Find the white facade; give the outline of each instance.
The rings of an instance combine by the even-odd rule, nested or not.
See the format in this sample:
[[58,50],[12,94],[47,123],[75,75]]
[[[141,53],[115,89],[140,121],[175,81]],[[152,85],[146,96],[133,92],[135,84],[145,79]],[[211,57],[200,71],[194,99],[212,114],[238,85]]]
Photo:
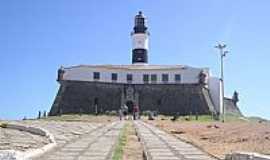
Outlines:
[[221,105],[220,104],[222,99],[221,92],[221,86],[220,79],[216,77],[210,77],[208,81],[208,85],[211,98],[217,112],[222,113]]
[[[108,83],[131,84],[145,84],[144,75],[148,75],[149,80],[148,84],[199,84],[199,76],[202,71],[205,75],[206,83],[205,87],[209,88],[209,92],[214,106],[217,112],[221,112],[220,107],[221,98],[220,91],[220,82],[219,78],[213,77],[210,76],[208,68],[195,68],[187,66],[179,65],[159,65],[137,64],[131,65],[82,65],[64,68],[61,68],[64,72],[62,80],[73,81],[99,82]],[[168,75],[168,81],[163,81],[162,76],[164,74]],[[157,78],[156,81],[151,81],[151,75],[156,75]],[[99,79],[94,79],[94,72],[99,73]],[[117,80],[112,80],[112,73],[117,74]],[[127,76],[128,74],[132,75],[132,81],[127,81]],[[175,81],[175,75],[180,75],[180,81]]]
[[[63,80],[86,81],[96,81],[110,83],[112,82],[117,83],[125,83],[140,84],[144,84],[143,75],[149,75],[149,83],[162,84],[166,83],[167,84],[181,83],[185,84],[195,84],[199,82],[199,73],[202,71],[207,74],[207,80],[209,73],[207,68],[194,68],[186,66],[178,65],[120,65],[92,65],[86,66],[82,65],[80,66],[76,66],[68,68],[64,68]],[[162,78],[163,73],[168,75],[168,81],[164,82]],[[117,73],[117,81],[112,81],[112,73]],[[157,80],[151,83],[151,75],[157,75]],[[127,74],[132,74],[132,81],[128,82],[127,79]],[[94,72],[99,72],[99,79],[94,79]],[[179,82],[175,80],[175,75],[180,75],[181,78]]]

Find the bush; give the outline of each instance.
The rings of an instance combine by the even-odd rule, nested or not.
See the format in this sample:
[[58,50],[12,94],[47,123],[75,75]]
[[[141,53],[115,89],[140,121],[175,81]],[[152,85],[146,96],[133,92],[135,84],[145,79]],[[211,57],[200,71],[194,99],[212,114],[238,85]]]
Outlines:
[[152,112],[148,110],[147,111],[143,111],[141,114],[144,116],[147,116]]
[[118,115],[118,112],[114,110],[110,111],[105,111],[105,114],[110,116],[114,116]]

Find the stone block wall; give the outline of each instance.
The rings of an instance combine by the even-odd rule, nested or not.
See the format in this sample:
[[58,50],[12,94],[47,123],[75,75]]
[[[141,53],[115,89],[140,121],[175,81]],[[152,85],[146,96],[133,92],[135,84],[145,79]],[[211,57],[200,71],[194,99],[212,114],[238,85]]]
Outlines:
[[139,105],[141,110],[156,110],[163,114],[174,114],[178,112],[180,115],[197,114],[195,113],[202,114],[211,114],[208,107],[202,94],[202,88],[200,85],[190,84],[169,84],[167,85],[141,85],[135,86],[139,93]]
[[224,101],[225,108],[226,110],[226,114],[230,114],[242,116],[242,114],[240,110],[237,105],[233,103],[233,100],[229,98],[225,98]]
[[59,102],[54,103],[49,114],[50,115],[56,115],[60,113],[64,114],[75,113],[95,113],[95,102],[98,106],[98,111],[114,110],[118,110],[118,108],[121,104],[120,105],[121,99],[121,86],[117,85],[111,85],[99,83],[91,82],[92,83],[86,82],[64,81],[66,82],[61,82],[61,86],[60,89],[64,90],[58,94],[55,100]]
[[61,81],[61,85],[50,112],[49,115],[65,114],[74,113],[95,113],[95,105],[97,102],[98,111],[107,111],[118,110],[120,106],[126,103],[125,98],[123,98],[125,88],[132,87],[134,91],[134,94],[138,95],[138,102],[134,102],[134,104],[138,104],[141,111],[151,110],[154,111],[158,111],[163,114],[168,114],[172,115],[178,112],[180,115],[197,114],[210,114],[211,112],[208,105],[202,92],[202,86],[198,84],[121,84],[93,82],[71,81]]

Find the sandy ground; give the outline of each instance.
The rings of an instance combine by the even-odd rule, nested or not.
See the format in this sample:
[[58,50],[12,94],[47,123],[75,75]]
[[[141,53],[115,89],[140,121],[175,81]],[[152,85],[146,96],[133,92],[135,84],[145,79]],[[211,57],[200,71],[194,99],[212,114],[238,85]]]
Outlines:
[[169,119],[165,120],[158,119],[153,121],[146,121],[152,124],[163,129],[169,133],[173,134],[178,137],[188,142],[192,143],[201,148],[205,151],[215,156],[220,158],[224,158],[225,154],[230,153],[233,151],[241,151],[256,152],[264,154],[270,154],[270,123],[264,122],[261,123],[257,122],[229,122],[225,123],[215,122],[191,122],[179,121],[173,122]]
[[135,129],[130,121],[128,122],[127,135],[127,142],[124,148],[123,156],[123,160],[143,160],[143,150],[141,144],[138,140],[138,138],[135,133]]

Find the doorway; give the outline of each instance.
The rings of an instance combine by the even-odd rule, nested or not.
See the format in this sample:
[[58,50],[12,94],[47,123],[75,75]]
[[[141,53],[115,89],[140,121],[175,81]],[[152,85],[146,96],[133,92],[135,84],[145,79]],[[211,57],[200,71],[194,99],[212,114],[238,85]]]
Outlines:
[[128,113],[132,113],[133,112],[133,108],[134,104],[132,101],[128,101],[127,100],[126,105],[128,108]]

